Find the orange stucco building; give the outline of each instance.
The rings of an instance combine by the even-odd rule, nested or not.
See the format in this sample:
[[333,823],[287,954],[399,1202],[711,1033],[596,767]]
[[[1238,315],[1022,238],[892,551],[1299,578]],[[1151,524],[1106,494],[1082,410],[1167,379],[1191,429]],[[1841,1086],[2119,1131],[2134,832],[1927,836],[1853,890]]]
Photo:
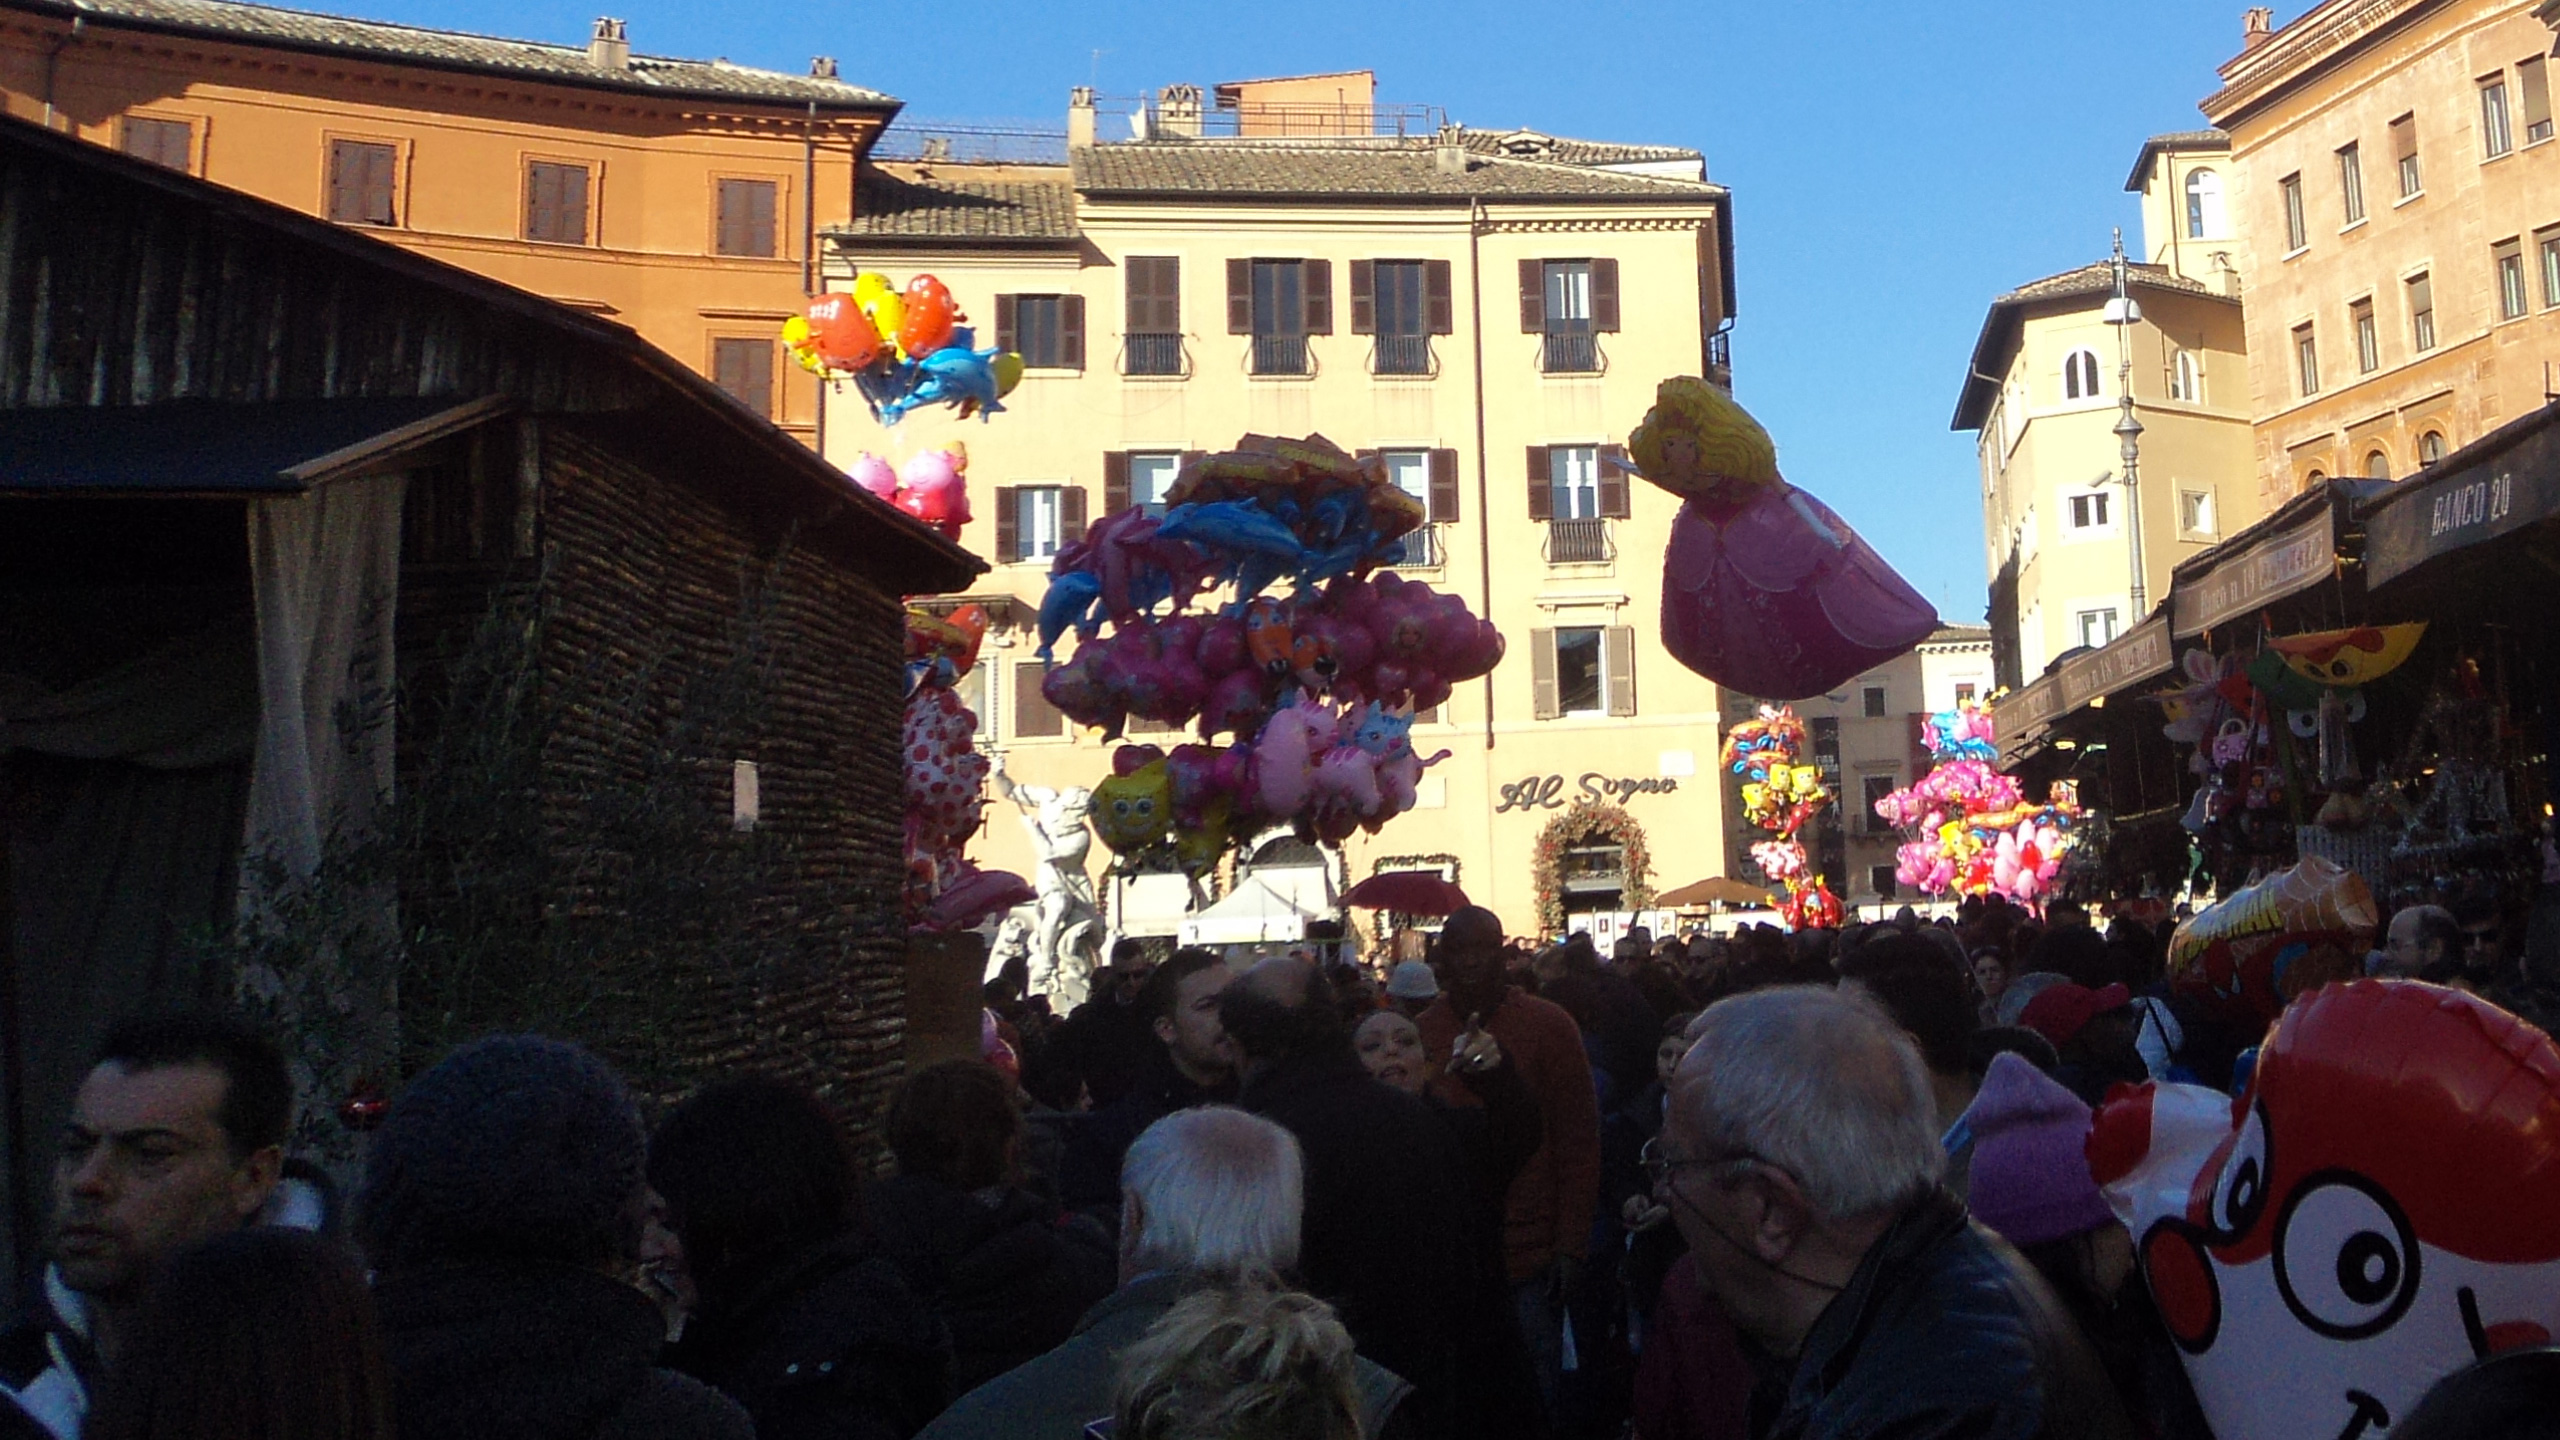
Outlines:
[[840,80],[823,57],[804,75],[634,53],[621,21],[600,20],[585,47],[485,37],[214,0],[0,0],[0,92],[9,113],[179,168],[621,322],[813,444],[820,417],[816,381],[785,363],[777,328],[814,288],[812,236],[852,220],[856,163],[899,107],[894,99]]

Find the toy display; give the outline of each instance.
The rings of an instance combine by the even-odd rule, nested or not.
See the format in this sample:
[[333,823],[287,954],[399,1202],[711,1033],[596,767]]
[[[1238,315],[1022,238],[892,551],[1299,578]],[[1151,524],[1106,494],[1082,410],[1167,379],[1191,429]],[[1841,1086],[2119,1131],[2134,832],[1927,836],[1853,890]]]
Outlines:
[[2357,974],[2380,918],[2365,880],[2322,856],[2314,855],[2233,893],[2181,923],[2171,936],[2167,961],[2171,984],[2182,992],[2211,1003],[2236,1018],[2263,1023],[2274,1019],[2294,996],[2338,971],[2341,958],[2351,961]]
[[977,718],[960,700],[953,686],[974,664],[988,620],[983,608],[970,603],[943,617],[913,607],[907,612],[907,697],[903,717],[905,871],[905,912],[910,928],[928,930],[966,929],[991,914],[1033,899],[1030,885],[1008,872],[980,871],[964,857],[964,843],[977,827],[989,762],[974,746]]
[[1721,389],[1694,376],[1662,380],[1654,405],[1627,441],[1632,460],[1611,462],[1683,498],[1665,555],[1660,624],[1666,648],[1692,671],[1742,693],[1788,701],[1820,694],[1913,648],[1937,627],[1933,608],[1829,507],[1781,478],[1769,435]]
[[1922,739],[1939,764],[1912,786],[1890,793],[1875,803],[1876,815],[1910,836],[1897,850],[1897,881],[1936,896],[1997,894],[2039,912],[2075,842],[2075,827],[2081,813],[2072,784],[2057,781],[2042,805],[2028,802],[2014,778],[1991,767],[1998,751],[1990,710],[1968,699],[1924,721]]
[[1811,866],[1798,833],[1832,798],[1817,766],[1797,762],[1807,743],[1807,729],[1791,708],[1762,706],[1755,718],[1738,723],[1725,737],[1720,761],[1741,779],[1743,814],[1755,827],[1772,832],[1775,838],[1753,844],[1751,854],[1768,878],[1785,888],[1778,912],[1791,929],[1837,927],[1845,915],[1843,904]]
[[975,337],[950,290],[933,275],[916,275],[902,291],[878,272],[861,272],[849,293],[832,293],[811,298],[801,315],[785,320],[781,335],[796,364],[828,381],[851,380],[878,420],[891,426],[915,409],[934,404],[950,404],[964,419],[975,413],[983,418],[1004,409],[1000,400],[1020,382],[1022,358],[1014,352],[975,348]]
[[859,453],[847,473],[864,489],[956,540],[971,517],[966,486],[967,454],[965,446],[956,441],[939,449],[924,451],[909,457],[902,466],[892,467],[887,460],[867,452]]
[[[1044,676],[1042,694],[1075,722],[1117,739],[1131,717],[1166,726],[1196,725],[1201,743],[1122,746],[1094,797],[1098,830],[1124,870],[1167,863],[1199,875],[1234,843],[1268,826],[1289,825],[1306,838],[1336,841],[1412,807],[1422,770],[1445,755],[1417,756],[1407,734],[1415,712],[1445,703],[1456,683],[1486,675],[1503,657],[1503,637],[1455,596],[1374,569],[1402,558],[1402,541],[1423,513],[1374,460],[1355,459],[1319,436],[1295,441],[1248,435],[1237,451],[1195,459],[1177,476],[1160,517],[1135,506],[1103,518],[1056,558],[1038,622],[1043,660],[1072,632],[1076,648]],[[1192,606],[1214,588],[1230,597],[1214,610]]]
[[2154,1084],[2118,1094],[2095,1116],[2086,1152],[2110,1206],[2135,1238],[2140,1266],[2214,1434],[2228,1440],[2387,1433],[2437,1379],[2491,1352],[2550,1343],[2560,1310],[2560,1047],[2517,1017],[2464,993],[2402,980],[2357,980],[2317,990],[2284,1012],[2238,1103],[2202,1087]]

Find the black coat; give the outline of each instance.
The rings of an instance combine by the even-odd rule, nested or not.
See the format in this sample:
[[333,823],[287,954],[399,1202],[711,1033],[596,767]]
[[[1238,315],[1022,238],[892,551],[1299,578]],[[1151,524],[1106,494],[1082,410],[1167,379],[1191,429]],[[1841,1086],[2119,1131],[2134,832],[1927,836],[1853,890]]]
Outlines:
[[755,1432],[749,1417],[735,1402],[691,1378],[657,1366],[666,1324],[656,1306],[631,1285],[569,1265],[451,1266],[379,1280],[374,1290],[392,1376],[395,1426],[404,1440],[752,1440]]
[[874,1255],[869,1240],[850,1236],[781,1256],[721,1286],[730,1296],[696,1314],[667,1360],[736,1400],[752,1415],[759,1440],[907,1440],[950,1400],[950,1342],[941,1320],[909,1289],[895,1264]]
[[1120,1171],[1130,1145],[1156,1120],[1180,1110],[1206,1104],[1231,1103],[1235,1093],[1232,1085],[1202,1087],[1182,1076],[1160,1044],[1132,1087],[1116,1101],[1085,1116],[1067,1138],[1057,1178],[1059,1198],[1069,1208],[1091,1216],[1116,1233],[1120,1206]]
[[1906,1211],[1870,1250],[1847,1286],[1818,1319],[1780,1387],[1767,1385],[1753,1399],[1754,1434],[1765,1440],[1825,1440],[1890,1434],[1910,1440],[2130,1440],[2137,1433],[2099,1362],[2045,1282],[2016,1251],[1969,1220],[1962,1203],[1937,1189]]
[[1454,1392],[1458,1349],[1480,1288],[1466,1224],[1463,1167],[1452,1132],[1421,1101],[1373,1080],[1346,1044],[1324,1053],[1281,1059],[1249,1077],[1239,1103],[1288,1129],[1300,1143],[1304,1162],[1304,1215],[1300,1271],[1308,1290],[1334,1303],[1361,1353],[1415,1385],[1416,1419],[1425,1433],[1440,1433]]
[[1540,987],[1539,995],[1567,1010],[1581,1029],[1594,1065],[1608,1070],[1619,1097],[1635,1092],[1655,1077],[1654,1051],[1665,1016],[1657,1015],[1632,980],[1607,971],[1570,972]]
[[930,1306],[947,1327],[951,1339],[953,1394],[960,1394],[1064,1342],[1083,1313],[1115,1288],[1118,1262],[1112,1244],[1097,1225],[1017,1187],[965,1192],[923,1177],[898,1176],[875,1183],[869,1194],[869,1218],[883,1255],[895,1263],[912,1292]]

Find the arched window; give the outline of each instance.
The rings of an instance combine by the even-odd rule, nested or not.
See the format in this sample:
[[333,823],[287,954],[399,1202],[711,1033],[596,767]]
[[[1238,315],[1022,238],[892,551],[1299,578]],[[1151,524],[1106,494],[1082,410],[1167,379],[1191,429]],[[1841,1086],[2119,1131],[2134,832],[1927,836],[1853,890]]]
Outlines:
[[2174,354],[2171,379],[2171,399],[2195,404],[2201,401],[2201,367],[2193,352],[2182,349]]
[[2432,466],[2442,459],[2446,449],[2444,437],[2437,431],[2431,430],[2423,433],[2418,446],[2418,457],[2422,467]]
[[2386,452],[2378,448],[2366,454],[2364,465],[2364,474],[2366,478],[2381,479],[2391,479],[2390,463]]
[[2221,238],[2224,227],[2222,186],[2218,174],[2209,168],[2190,171],[2185,184],[2186,216],[2186,236],[2193,239]]
[[2099,371],[2098,358],[2093,350],[2082,348],[2071,351],[2065,358],[2063,366],[2064,391],[2067,399],[2084,399],[2096,397],[2099,393]]
[[2325,483],[2328,478],[2323,470],[2315,468],[2309,472],[2305,478],[2304,488],[2308,490],[2317,488]]

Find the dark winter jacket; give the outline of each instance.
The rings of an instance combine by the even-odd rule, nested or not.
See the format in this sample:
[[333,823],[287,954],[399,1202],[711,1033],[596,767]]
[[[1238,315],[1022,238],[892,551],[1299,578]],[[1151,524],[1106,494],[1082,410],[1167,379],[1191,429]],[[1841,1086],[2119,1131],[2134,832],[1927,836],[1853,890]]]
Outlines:
[[953,1393],[962,1393],[1058,1345],[1086,1310],[1115,1287],[1117,1261],[1110,1242],[1097,1225],[1019,1188],[1000,1187],[968,1193],[920,1176],[897,1176],[874,1184],[869,1195],[869,1217],[882,1254],[896,1264],[911,1291],[939,1315],[951,1335]]
[[1068,1137],[1058,1176],[1059,1198],[1069,1208],[1093,1217],[1116,1233],[1120,1202],[1120,1170],[1130,1146],[1152,1123],[1168,1114],[1198,1105],[1232,1103],[1235,1092],[1232,1084],[1203,1087],[1183,1076],[1158,1041],[1156,1050],[1133,1086],[1114,1103],[1090,1113]]
[[592,1271],[565,1265],[457,1266],[406,1273],[377,1282],[375,1294],[394,1385],[394,1417],[401,1440],[753,1440],[754,1426],[738,1404],[690,1377],[656,1366],[666,1327],[658,1309],[634,1287]]
[[738,1401],[752,1415],[759,1440],[907,1440],[950,1399],[950,1341],[939,1318],[910,1291],[895,1264],[874,1255],[869,1240],[852,1235],[779,1257],[720,1287],[731,1296],[696,1313],[668,1362]]
[[1094,1109],[1099,1110],[1117,1101],[1136,1083],[1151,1055],[1162,1049],[1150,1020],[1135,1002],[1123,1003],[1107,987],[1077,1007],[1053,1033],[1051,1062],[1065,1066],[1081,1079]]
[[1883,1435],[1912,1440],[2128,1440],[2137,1433],[2093,1353],[2043,1279],[2009,1245],[1970,1221],[1961,1201],[1935,1189],[1889,1227],[1815,1324],[1797,1357],[1752,1397],[1753,1433],[1764,1440],[1838,1440]]
[[101,1361],[89,1337],[85,1300],[63,1284],[57,1270],[46,1268],[41,1292],[30,1312],[0,1335],[0,1431],[0,1440],[41,1440],[50,1433],[65,1440],[76,1433],[98,1382]]

